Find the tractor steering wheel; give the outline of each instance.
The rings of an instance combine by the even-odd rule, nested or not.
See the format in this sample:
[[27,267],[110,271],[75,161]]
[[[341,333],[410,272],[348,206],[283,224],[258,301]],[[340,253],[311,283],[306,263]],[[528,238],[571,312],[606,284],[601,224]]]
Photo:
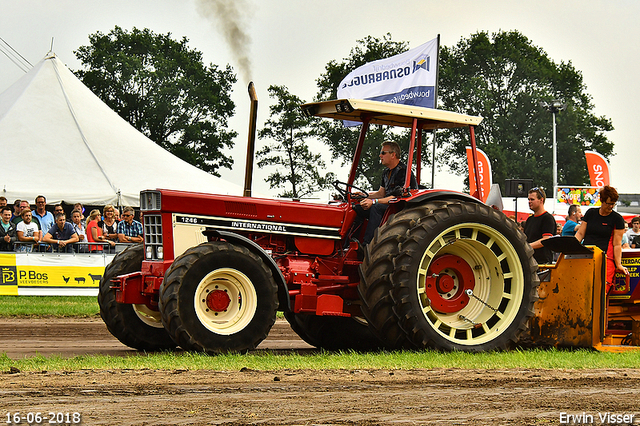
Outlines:
[[[354,185],[344,182],[336,180],[333,183],[334,188],[336,189],[344,201],[354,200],[356,201],[361,200],[369,196],[368,192]],[[354,194],[353,191],[354,190],[361,192],[363,194]]]

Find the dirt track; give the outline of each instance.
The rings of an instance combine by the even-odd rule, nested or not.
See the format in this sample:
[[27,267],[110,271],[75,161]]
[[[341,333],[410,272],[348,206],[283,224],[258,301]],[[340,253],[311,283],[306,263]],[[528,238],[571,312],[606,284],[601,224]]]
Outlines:
[[[58,319],[54,318],[34,319],[0,319],[0,340],[2,344],[0,352],[5,352],[11,359],[17,359],[32,356],[37,354],[44,355],[58,354],[67,357],[86,354],[103,354],[115,356],[131,355],[137,352],[122,344],[109,333],[105,325],[101,319]],[[278,320],[267,339],[260,345],[259,349],[308,350],[314,348],[298,338],[285,320]]]
[[[193,424],[238,425],[418,425],[422,424],[505,425],[561,424],[563,413],[577,415],[586,414],[586,424],[603,424],[598,416],[607,413],[634,415],[633,424],[640,424],[640,370],[586,370],[582,371],[514,370],[500,371],[439,369],[435,370],[389,370],[321,371],[285,370],[264,372],[174,371],[137,370],[18,373],[1,372],[0,381],[1,421],[7,425],[7,413],[50,412],[80,412],[84,425],[188,425]],[[59,353],[65,356],[94,353],[122,356],[135,353],[112,338],[99,320],[6,320],[0,320],[1,350],[14,359],[41,354]],[[279,322],[261,348],[308,351],[310,347],[296,338],[285,323]]]

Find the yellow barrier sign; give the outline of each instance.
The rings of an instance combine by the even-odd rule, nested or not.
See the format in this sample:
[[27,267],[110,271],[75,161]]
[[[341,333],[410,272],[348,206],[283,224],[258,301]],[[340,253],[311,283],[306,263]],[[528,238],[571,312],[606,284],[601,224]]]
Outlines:
[[43,253],[2,253],[0,257],[0,295],[66,295],[97,296],[99,284],[105,268],[115,255],[111,254],[65,254]]

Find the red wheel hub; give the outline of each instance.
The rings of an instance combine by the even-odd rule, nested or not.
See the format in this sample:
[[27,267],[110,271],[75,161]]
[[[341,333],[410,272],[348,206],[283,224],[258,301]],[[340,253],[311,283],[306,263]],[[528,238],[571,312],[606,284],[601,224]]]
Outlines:
[[474,288],[475,284],[475,278],[472,269],[466,261],[458,256],[447,254],[435,259],[430,265],[427,272],[426,283],[426,293],[430,301],[432,309],[439,312],[448,313],[454,313],[465,307],[469,303],[469,298],[465,290]]
[[231,300],[226,291],[218,290],[214,290],[207,295],[206,302],[207,306],[211,311],[218,312],[222,312],[227,310],[230,304]]
[[447,293],[452,291],[455,287],[455,282],[453,278],[451,276],[447,275],[442,275],[436,279],[436,287],[438,292],[441,293]]

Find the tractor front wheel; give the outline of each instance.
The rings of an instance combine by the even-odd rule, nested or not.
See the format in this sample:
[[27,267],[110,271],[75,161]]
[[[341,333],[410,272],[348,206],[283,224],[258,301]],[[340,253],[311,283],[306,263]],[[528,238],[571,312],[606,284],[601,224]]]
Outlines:
[[160,289],[160,310],[162,314],[162,321],[172,338],[185,350],[202,351],[210,353],[239,352],[253,349],[266,338],[275,321],[278,306],[277,287],[270,270],[259,256],[244,247],[224,242],[208,242],[192,248],[176,259],[166,274]]

